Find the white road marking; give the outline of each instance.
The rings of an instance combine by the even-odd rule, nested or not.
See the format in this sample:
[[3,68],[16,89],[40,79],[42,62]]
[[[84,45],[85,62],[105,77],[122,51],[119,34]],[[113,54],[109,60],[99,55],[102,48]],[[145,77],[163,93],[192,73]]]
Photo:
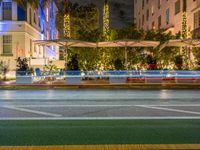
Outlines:
[[15,121],[20,120],[185,120],[183,119],[192,120],[200,120],[200,117],[179,117],[169,116],[167,117],[55,117],[57,118],[53,117],[12,117],[4,118],[0,118],[0,120],[17,120]]
[[48,116],[53,117],[60,117],[63,115],[50,113],[39,111],[33,110],[21,108],[19,108],[11,106],[2,106],[5,108],[19,111],[31,113],[36,114]]
[[[135,107],[142,106],[146,107],[144,106],[157,107],[200,107],[200,104],[194,105],[196,104],[185,104],[181,105],[177,104],[171,105],[138,105],[126,104],[128,105],[124,104],[125,105],[121,104],[112,105],[114,104],[101,105],[103,104],[97,105],[91,105],[93,104],[89,105],[91,104],[87,105],[89,104],[85,105],[87,104],[79,105],[74,105],[68,104],[70,105],[65,104],[61,105],[63,104],[58,105],[46,104],[44,105],[12,105],[11,106],[15,107],[21,107],[26,108],[37,107],[41,108],[40,107],[42,108],[55,107],[55,108],[60,107]],[[5,105],[2,107],[6,106],[4,107],[10,107],[10,106],[10,105]]]
[[200,112],[187,111],[183,110],[176,109],[166,108],[152,106],[142,105],[137,105],[137,107],[139,107],[153,109],[161,110],[170,111],[183,113],[192,114],[200,115]]

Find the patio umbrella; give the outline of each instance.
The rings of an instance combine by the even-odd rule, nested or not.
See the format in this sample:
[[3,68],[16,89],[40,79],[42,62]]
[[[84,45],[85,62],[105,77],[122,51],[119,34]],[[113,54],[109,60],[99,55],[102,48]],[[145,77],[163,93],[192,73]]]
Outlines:
[[161,50],[166,47],[200,47],[200,40],[196,39],[178,39],[174,40],[170,40],[162,45],[161,44],[160,50]]
[[95,43],[83,41],[77,40],[61,39],[57,39],[53,40],[37,40],[33,42],[37,45],[48,46],[63,46],[68,48],[69,47],[96,47],[96,44]]
[[140,40],[142,41],[138,40],[115,40],[117,41],[113,41],[99,42],[97,43],[97,47],[157,47],[159,44],[159,42],[155,41],[144,41]]
[[161,43],[156,41],[152,41],[136,40],[115,40],[117,41],[113,41],[101,42],[97,43],[97,47],[125,47],[125,66],[127,69],[127,63],[128,65],[127,58],[127,47],[156,47]]

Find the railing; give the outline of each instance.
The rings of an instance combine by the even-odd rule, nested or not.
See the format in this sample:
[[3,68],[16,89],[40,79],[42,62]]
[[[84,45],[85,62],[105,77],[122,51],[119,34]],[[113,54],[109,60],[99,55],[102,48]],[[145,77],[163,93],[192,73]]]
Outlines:
[[170,70],[131,70],[127,71],[123,70],[124,71],[53,71],[49,72],[45,71],[37,73],[34,73],[25,71],[17,71],[16,73],[16,77],[28,77],[26,76],[33,77],[45,77],[43,78],[51,77],[58,78],[56,77],[65,78],[75,77],[84,79],[91,78],[95,78],[99,79],[104,78],[116,78],[123,77],[128,79],[128,81],[140,79],[149,80],[191,80],[200,79],[200,71],[190,71]]
[[146,78],[151,77],[200,77],[200,71],[189,71],[171,70],[131,70],[127,71],[123,70],[121,71],[50,71],[52,72],[46,71],[42,71],[40,74],[34,73],[30,71],[18,71],[16,72],[16,76],[47,76],[51,77],[55,76],[70,77],[76,77],[74,76],[81,77],[148,77]]

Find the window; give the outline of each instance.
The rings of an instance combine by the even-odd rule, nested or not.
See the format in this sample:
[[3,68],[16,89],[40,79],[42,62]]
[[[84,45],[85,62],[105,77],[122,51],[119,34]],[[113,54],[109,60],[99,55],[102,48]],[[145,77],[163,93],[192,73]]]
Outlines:
[[175,15],[179,13],[180,11],[180,0],[177,0],[175,4]]
[[161,27],[161,16],[159,16],[158,19],[158,29],[162,28]]
[[168,26],[170,19],[170,11],[169,7],[166,11],[166,23]]
[[144,15],[142,15],[142,26],[144,26]]
[[12,36],[10,35],[4,35],[3,38],[3,55],[12,55]]
[[12,20],[12,2],[3,2],[3,20]]
[[32,12],[30,7],[29,10],[29,22],[32,26]]
[[198,29],[200,26],[200,11],[199,11],[195,13],[194,14],[194,29]]
[[46,8],[46,21],[49,22],[49,10],[50,9]]
[[147,11],[146,18],[147,22],[149,19],[149,9]]
[[187,10],[187,4],[186,0],[183,0],[183,12],[186,12]]
[[31,57],[32,55],[32,47],[33,47],[32,43],[32,39],[30,39],[30,51],[29,52]]
[[155,22],[152,22],[152,29],[155,29]]
[[151,7],[151,13],[153,17],[154,14],[154,6]]
[[36,23],[36,12],[34,12],[34,18],[33,16],[34,22],[35,25]]
[[161,7],[161,0],[158,0],[158,9],[162,8]]
[[145,0],[142,0],[142,9],[144,9],[145,2],[143,1]]

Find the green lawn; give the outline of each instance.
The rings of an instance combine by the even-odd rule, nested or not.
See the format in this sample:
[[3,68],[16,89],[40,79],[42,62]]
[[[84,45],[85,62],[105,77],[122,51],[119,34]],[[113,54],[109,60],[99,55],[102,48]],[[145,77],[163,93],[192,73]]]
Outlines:
[[69,145],[92,144],[185,144],[200,144],[200,120],[109,120],[105,121],[101,121],[0,121],[0,145],[3,146],[10,145],[8,146],[42,145]]

